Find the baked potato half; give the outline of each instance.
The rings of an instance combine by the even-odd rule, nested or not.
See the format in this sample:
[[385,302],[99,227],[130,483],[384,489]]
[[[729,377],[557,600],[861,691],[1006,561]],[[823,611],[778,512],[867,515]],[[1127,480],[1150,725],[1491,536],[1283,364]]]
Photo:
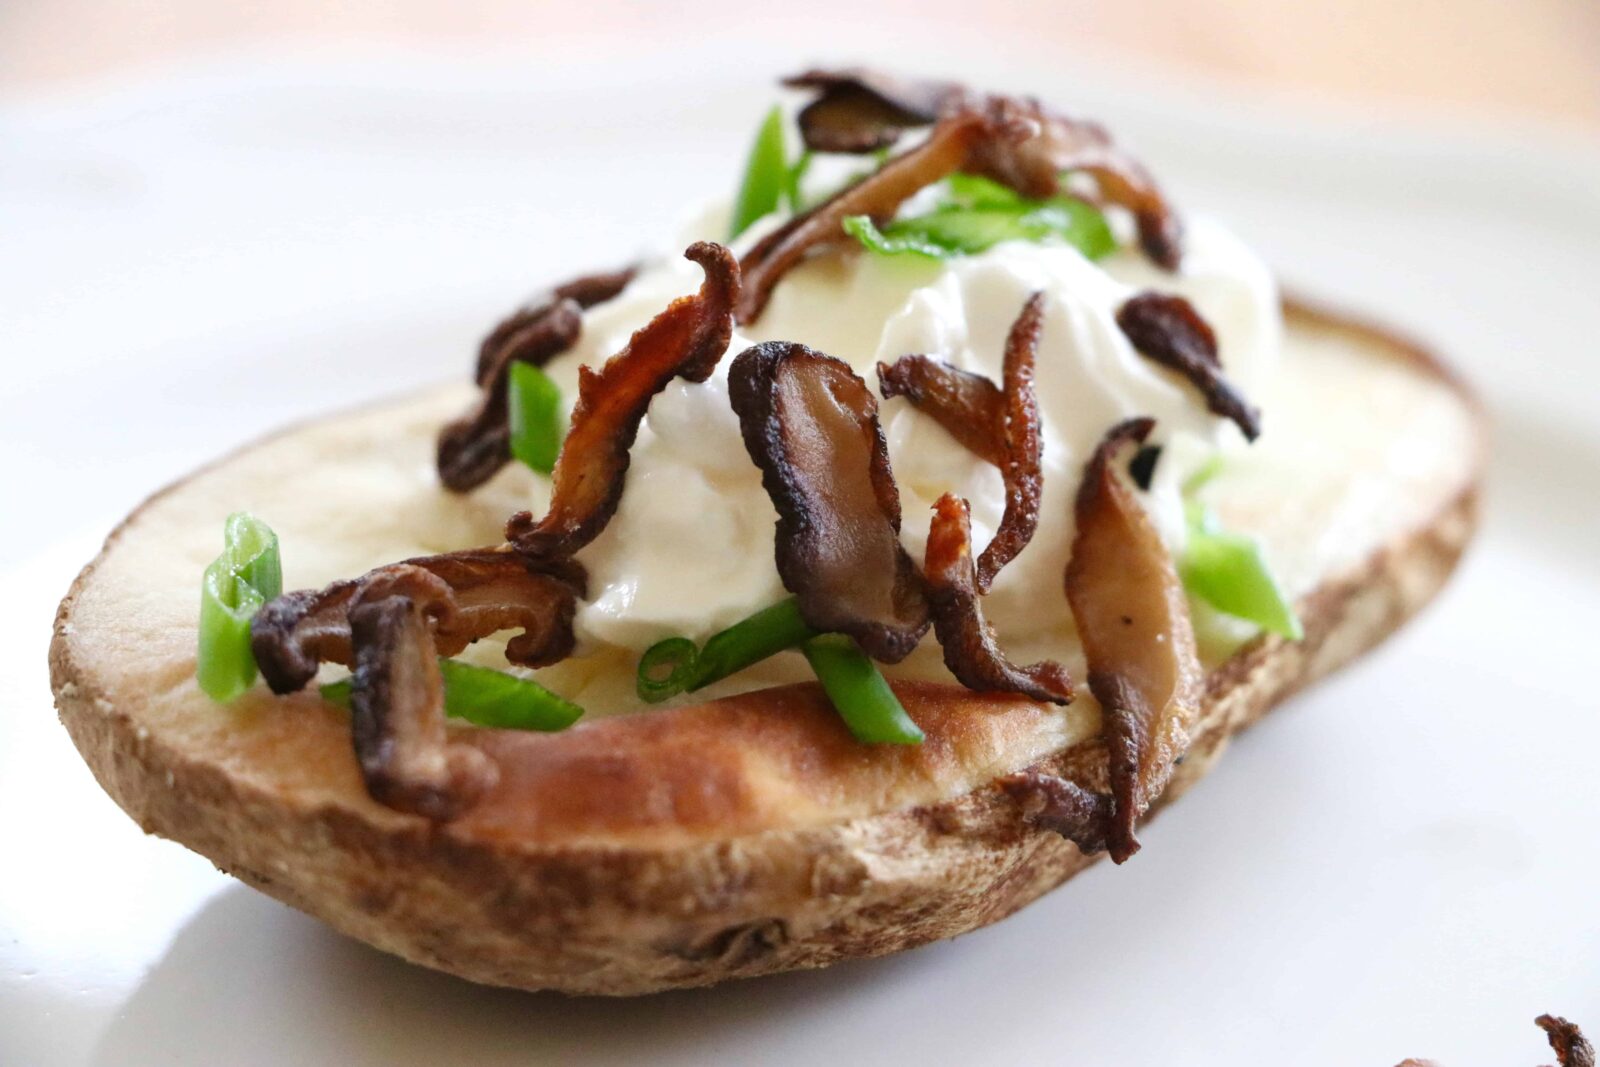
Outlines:
[[[1097,707],[1087,692],[1065,710],[1019,697],[977,694],[950,682],[900,678],[894,690],[927,739],[916,748],[856,744],[815,684],[770,687],[705,702],[595,718],[553,735],[451,726],[453,739],[487,752],[502,771],[491,792],[457,820],[440,823],[385,807],[368,795],[350,745],[348,715],[311,689],[277,699],[260,687],[223,706],[195,686],[195,578],[214,554],[221,517],[241,506],[269,519],[282,537],[290,586],[316,586],[401,557],[491,542],[521,493],[513,470],[470,497],[446,493],[431,476],[435,433],[467,395],[454,389],[299,427],[249,447],[155,495],[114,531],[59,606],[50,656],[59,715],[100,783],[144,830],[180,842],[251,885],[387,952],[482,983],[590,994],[636,994],[884,954],[973,930],[1009,915],[1098,858],[1034,823],[996,780],[1030,768],[1104,792],[1107,769]],[[1214,765],[1231,736],[1302,687],[1380,641],[1432,598],[1455,565],[1474,528],[1485,445],[1484,416],[1453,375],[1419,348],[1381,330],[1298,305],[1287,308],[1283,371],[1270,408],[1297,427],[1291,472],[1246,466],[1222,473],[1208,492],[1225,519],[1261,537],[1295,600],[1306,636],[1299,643],[1265,635],[1205,657],[1204,695],[1188,747],[1159,803],[1175,799]]]

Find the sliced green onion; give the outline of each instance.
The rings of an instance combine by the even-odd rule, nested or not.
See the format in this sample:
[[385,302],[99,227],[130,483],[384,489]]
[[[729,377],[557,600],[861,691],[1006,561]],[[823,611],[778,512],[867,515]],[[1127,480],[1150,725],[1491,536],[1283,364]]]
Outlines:
[[1221,529],[1213,513],[1195,500],[1187,503],[1189,529],[1186,549],[1179,569],[1187,591],[1221,612],[1253,623],[1265,630],[1292,640],[1300,640],[1305,634],[1291,603],[1266,564],[1259,542],[1254,537]]
[[977,253],[1009,240],[1039,241],[1058,239],[1073,246],[1089,258],[1099,258],[1116,249],[1115,239],[1102,212],[1088,203],[1063,195],[1040,201],[1026,199],[985,179],[957,175],[967,180],[956,186],[950,200],[928,213],[896,219],[879,228],[866,216],[851,216],[842,221],[843,228],[869,250],[880,255],[914,255],[929,258],[942,258]]
[[797,181],[791,181],[791,172],[785,147],[782,109],[775,105],[769,112],[759,128],[750,150],[732,214],[729,237],[734,239],[757,220],[777,210],[784,192],[796,186]]
[[1224,466],[1224,456],[1219,452],[1212,455],[1193,473],[1185,480],[1182,486],[1182,492],[1187,496],[1195,493],[1214,479],[1220,474]]
[[[481,726],[502,729],[558,731],[569,727],[583,715],[583,709],[532,680],[495,670],[448,659],[439,659],[439,665],[444,685],[446,715]],[[323,698],[349,708],[352,689],[351,680],[344,679],[319,687]]]
[[[912,255],[929,259],[941,259],[950,257],[951,251],[933,243],[916,234],[902,231],[891,234],[879,230],[867,215],[845,216],[841,224],[845,232],[855,239],[869,251],[881,256]],[[895,224],[890,224],[891,231]]]
[[802,185],[813,161],[813,153],[808,149],[804,149],[786,173],[785,196],[790,210],[797,213],[802,210]]
[[250,621],[263,604],[282,593],[281,563],[276,535],[266,524],[243,512],[230,515],[225,523],[225,551],[203,572],[196,670],[197,681],[202,691],[218,702],[230,701],[252,686],[258,673],[250,642]]
[[816,631],[806,624],[800,614],[796,598],[790,597],[754,614],[709,638],[695,660],[688,690],[693,691],[730,676],[781,651],[792,648],[817,635]]
[[653,645],[641,656],[636,677],[636,691],[641,700],[651,703],[663,701],[688,689],[693,679],[697,650],[693,641],[682,637],[670,637]]
[[560,390],[543,371],[529,363],[515,362],[510,367],[508,402],[508,423],[510,430],[510,451],[515,458],[535,470],[548,474],[552,472],[564,439],[565,431]]
[[910,718],[882,675],[869,657],[862,652],[853,639],[841,634],[825,634],[806,641],[801,649],[834,706],[856,739],[864,743],[921,744],[925,735]]

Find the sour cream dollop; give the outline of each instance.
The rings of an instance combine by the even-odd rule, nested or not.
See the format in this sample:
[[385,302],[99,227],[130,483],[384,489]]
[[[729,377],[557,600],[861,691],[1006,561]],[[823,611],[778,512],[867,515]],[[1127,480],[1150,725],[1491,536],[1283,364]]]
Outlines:
[[[1208,413],[1194,387],[1135,352],[1116,324],[1115,311],[1131,294],[1151,288],[1187,296],[1216,330],[1225,373],[1248,396],[1261,395],[1277,356],[1282,326],[1276,284],[1262,261],[1223,227],[1202,217],[1189,220],[1182,269],[1168,274],[1129,250],[1094,263],[1069,246],[1008,242],[976,255],[935,262],[869,255],[825,255],[809,260],[783,278],[758,322],[738,330],[713,376],[701,384],[677,380],[653,401],[633,449],[622,504],[604,532],[578,556],[590,573],[589,599],[580,605],[575,628],[583,649],[610,646],[638,651],[669,635],[702,639],[787,595],[775,570],[774,511],[745,447],[728,396],[728,367],[745,346],[765,340],[797,341],[844,360],[877,391],[875,363],[921,352],[1000,381],[1005,336],[1032,292],[1045,293],[1045,316],[1036,362],[1036,390],[1042,418],[1043,497],[1038,530],[1028,547],[1001,573],[985,602],[985,612],[1004,640],[1045,645],[1072,626],[1062,584],[1073,531],[1073,503],[1085,462],[1108,428],[1129,417],[1152,416],[1164,451],[1147,503],[1169,545],[1182,547],[1181,481],[1216,450],[1243,446],[1235,428]],[[969,499],[975,545],[986,545],[1004,510],[1002,477],[901,398],[879,405],[904,516],[902,540],[920,563],[935,500],[949,490]],[[578,365],[602,363],[673,299],[699,287],[699,269],[674,254],[648,264],[619,297],[586,313],[579,344],[547,368],[566,396],[575,396]]]

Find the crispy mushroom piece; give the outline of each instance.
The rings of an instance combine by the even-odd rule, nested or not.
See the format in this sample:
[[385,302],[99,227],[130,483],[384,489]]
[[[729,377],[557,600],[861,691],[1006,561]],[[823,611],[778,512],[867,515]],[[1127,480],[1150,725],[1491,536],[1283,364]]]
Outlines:
[[522,631],[507,644],[507,659],[531,668],[561,661],[572,651],[575,600],[584,590],[583,570],[572,562],[537,563],[504,546],[497,549],[478,549],[414,559],[376,569],[361,579],[338,581],[320,590],[300,590],[286,593],[264,605],[252,622],[252,651],[271,690],[280,694],[297,691],[311,681],[322,661],[353,665],[350,611],[362,588],[380,583],[385,576],[399,571],[428,573],[451,592],[452,612],[437,622],[433,639],[440,655],[452,655],[473,642],[498,631],[517,629]]
[[455,492],[466,492],[484,483],[511,460],[509,413],[509,384],[511,364],[522,361],[539,367],[569,349],[578,338],[581,327],[581,304],[565,297],[549,305],[523,323],[493,354],[494,359],[486,369],[480,366],[480,397],[471,411],[442,428],[437,444],[436,464],[442,484]]
[[1043,322],[1044,293],[1033,293],[1009,331],[1004,354],[1004,386],[999,388],[982,375],[962,371],[925,356],[903,356],[893,367],[878,364],[879,386],[885,397],[904,396],[976,454],[1002,470],[1007,502],[999,526],[977,562],[977,591],[987,593],[999,571],[1022,551],[1036,531],[1042,489],[1040,419],[1033,381],[1036,353]]
[[351,695],[352,737],[362,775],[371,797],[387,806],[441,822],[458,816],[492,788],[498,777],[498,768],[481,750],[449,741],[445,723],[444,695],[434,638],[434,626],[449,627],[457,610],[450,585],[421,567],[398,565],[380,570],[361,582],[353,595],[348,614],[353,655],[353,685]]
[[1135,217],[1141,249],[1152,261],[1169,270],[1176,269],[1181,259],[1182,225],[1157,184],[1143,167],[1119,148],[1101,125],[1047,111],[1037,100],[990,95],[979,105],[988,113],[991,128],[1032,127],[1032,136],[981,141],[966,169],[1005,184],[1025,196],[1044,199],[1060,192],[1063,173],[1084,173],[1094,180],[1102,199],[1126,209]]
[[893,365],[878,362],[877,369],[880,392],[884,398],[903,397],[921,412],[928,415],[961,444],[980,458],[1000,468],[1005,464],[1005,444],[1002,431],[1005,421],[1005,401],[1000,388],[985,375],[960,369],[926,355],[912,354],[900,357]]
[[846,363],[797,343],[769,342],[748,348],[735,359],[730,370],[730,396],[749,455],[762,472],[763,483],[777,511],[776,564],[784,586],[796,595],[802,617],[817,631],[848,633],[873,658],[892,663],[906,658],[929,627],[928,606],[917,569],[899,542],[900,504],[872,392]]
[[894,145],[906,128],[925,126],[935,121],[946,103],[965,92],[957,83],[898,78],[862,67],[830,71],[814,69],[782,80],[788,88],[819,90],[819,94],[799,112],[798,122],[805,147],[816,152],[862,154]]
[[520,354],[530,343],[529,330],[556,305],[568,300],[575,302],[582,311],[615,298],[637,274],[638,266],[631,265],[618,270],[582,276],[556,286],[530,300],[497,325],[480,343],[474,379],[481,386],[487,385],[497,369],[517,360],[543,364]]
[[1105,851],[1112,810],[1110,798],[1083,788],[1076,783],[1058,776],[1031,771],[1024,771],[1001,778],[998,785],[1018,805],[1026,819],[1032,824],[1056,833],[1072,842],[1086,855]]
[[[744,283],[736,320],[745,325],[759,318],[778,280],[814,248],[847,239],[841,224],[846,217],[865,214],[880,222],[890,219],[904,201],[923,188],[961,169],[980,139],[1001,135],[989,129],[988,117],[978,112],[964,112],[939,122],[925,142],[888,161],[871,175],[789,221],[758,242],[741,259]],[[1017,128],[1005,135],[1024,136],[1029,131]]]
[[1111,428],[1088,463],[1075,506],[1077,529],[1065,578],[1066,592],[1088,662],[1088,685],[1101,706],[1108,751],[1113,814],[1107,845],[1115,862],[1122,863],[1139,849],[1134,825],[1164,789],[1175,761],[1188,747],[1187,729],[1199,705],[1202,677],[1184,591],[1164,544],[1113,460],[1127,446],[1143,443],[1153,427],[1152,419],[1132,419]]
[[1534,1021],[1546,1034],[1552,1049],[1556,1054],[1559,1067],[1595,1067],[1596,1059],[1594,1047],[1586,1040],[1578,1026],[1564,1018],[1544,1013]]
[[928,599],[934,627],[949,671],[966,687],[978,692],[1014,692],[1034,699],[1063,705],[1071,702],[1074,694],[1070,675],[1062,665],[1048,660],[1021,667],[1012,664],[1000,649],[980,607],[980,591],[972,554],[969,510],[967,501],[947,492],[938,500],[926,547],[925,572]]
[[468,413],[444,427],[438,440],[436,462],[442,484],[455,492],[466,492],[484,483],[511,459],[508,417],[509,373],[513,363],[523,362],[540,367],[569,349],[581,332],[581,311],[616,297],[633,277],[637,268],[631,267],[584,276],[557,286],[525,305],[495,327],[480,345],[474,378],[481,389],[479,399]]
[[1083,173],[1093,179],[1103,199],[1131,211],[1137,224],[1141,248],[1156,264],[1175,270],[1181,257],[1182,224],[1147,170],[1116,146],[1103,126],[1047,111],[1038,101],[1028,98],[976,94],[952,83],[909,81],[855,68],[834,72],[813,70],[785,82],[792,86],[822,90],[818,98],[800,113],[801,127],[809,147],[821,151],[851,151],[847,146],[857,142],[867,146],[854,151],[870,151],[893,143],[905,128],[946,120],[963,112],[984,114],[991,131],[1024,131],[1023,136],[988,137],[975,142],[971,156],[959,169],[990,177],[1029,197],[1046,198],[1060,192],[1062,173]]
[[1223,376],[1215,333],[1187,298],[1146,290],[1126,300],[1115,314],[1119,328],[1138,352],[1154,362],[1179,373],[1201,392],[1210,411],[1234,422],[1248,439],[1253,441],[1260,434],[1260,414]]
[[525,553],[540,558],[569,558],[601,532],[619,504],[630,459],[630,450],[651,400],[678,376],[697,383],[706,380],[725,351],[732,333],[732,314],[740,292],[740,268],[731,253],[720,244],[699,241],[684,253],[705,271],[699,292],[676,300],[630,338],[630,342],[598,371],[580,367],[577,403],[552,476],[551,505],[543,518],[535,521],[529,512],[518,512],[507,522],[506,537]]

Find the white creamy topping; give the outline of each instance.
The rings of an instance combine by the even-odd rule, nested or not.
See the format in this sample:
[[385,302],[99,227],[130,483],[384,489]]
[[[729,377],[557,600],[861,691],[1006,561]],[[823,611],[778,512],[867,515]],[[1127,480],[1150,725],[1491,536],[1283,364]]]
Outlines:
[[[744,446],[728,397],[727,374],[733,359],[753,342],[796,340],[848,362],[876,391],[875,365],[911,352],[931,355],[1000,382],[1004,339],[1031,292],[1046,293],[1046,313],[1037,357],[1036,388],[1042,417],[1044,490],[1038,530],[1029,546],[999,576],[984,606],[1001,637],[1031,645],[1072,625],[1061,582],[1073,531],[1072,505],[1085,461],[1110,425],[1143,414],[1157,419],[1156,441],[1168,445],[1148,502],[1165,538],[1176,549],[1182,541],[1180,482],[1217,448],[1243,447],[1234,427],[1208,414],[1195,388],[1136,353],[1114,322],[1116,308],[1135,292],[1151,287],[1187,296],[1215,328],[1226,374],[1250,398],[1264,392],[1280,345],[1278,292],[1265,265],[1221,226],[1199,218],[1188,221],[1183,270],[1169,275],[1128,250],[1095,264],[1070,247],[1011,242],[976,255],[939,262],[860,255],[827,255],[810,260],[783,277],[759,321],[736,332],[728,352],[706,383],[674,382],[654,400],[635,444],[622,503],[604,533],[578,556],[590,573],[590,598],[579,610],[575,628],[584,647],[619,646],[637,651],[670,634],[700,640],[785,596],[774,564],[774,511]],[[1004,509],[1000,472],[978,459],[902,398],[881,403],[881,414],[904,513],[903,542],[920,563],[934,500],[951,490],[969,499],[976,547],[987,543]],[[571,399],[579,364],[601,364],[672,299],[699,287],[699,268],[674,255],[649,265],[619,297],[586,313],[580,343],[546,369]]]

